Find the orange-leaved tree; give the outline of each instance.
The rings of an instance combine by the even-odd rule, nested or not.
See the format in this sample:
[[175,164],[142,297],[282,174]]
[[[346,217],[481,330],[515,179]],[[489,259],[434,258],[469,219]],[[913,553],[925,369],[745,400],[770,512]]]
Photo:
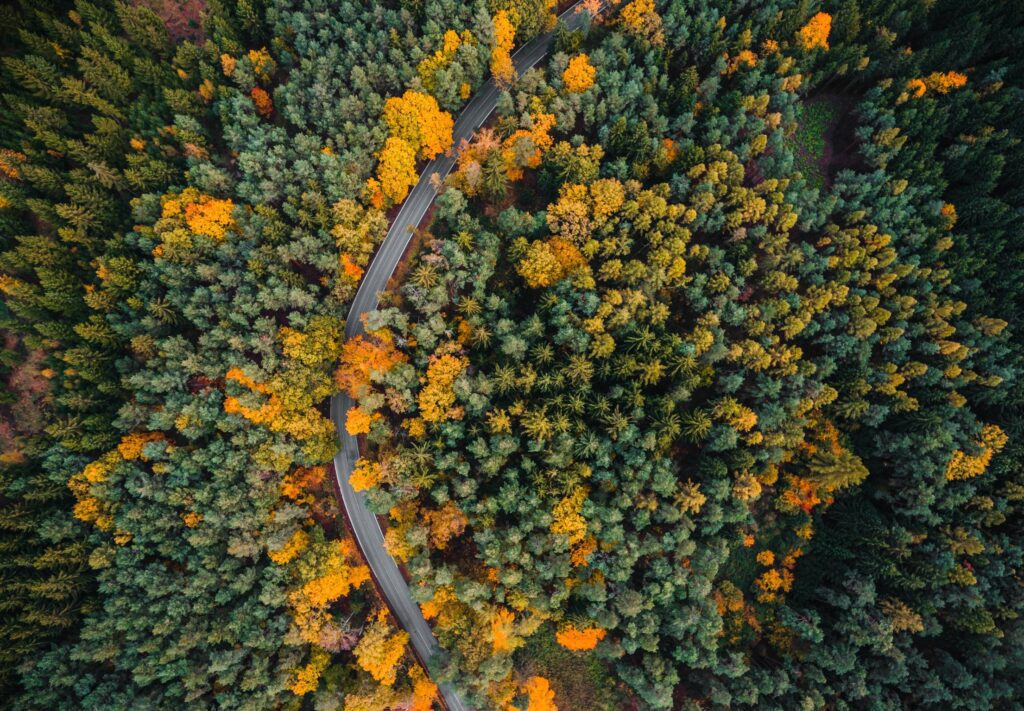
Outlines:
[[811,50],[816,48],[829,49],[828,38],[831,28],[831,15],[824,12],[817,12],[798,32],[798,41],[800,46],[806,50]]
[[[521,690],[526,693],[528,704],[525,711],[559,711],[555,702],[555,694],[546,678],[539,676],[532,676],[522,685]],[[516,706],[510,706],[508,711],[520,711]]]
[[336,384],[354,399],[367,395],[373,382],[397,364],[407,362],[407,356],[396,349],[390,331],[380,330],[366,336],[358,335],[346,341],[342,348],[339,367],[336,373]]

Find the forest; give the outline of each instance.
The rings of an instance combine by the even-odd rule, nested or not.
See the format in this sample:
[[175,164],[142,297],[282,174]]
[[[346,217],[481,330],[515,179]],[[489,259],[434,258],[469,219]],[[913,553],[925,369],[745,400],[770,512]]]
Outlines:
[[[841,709],[1018,709],[1024,698],[1024,0],[367,0],[15,0],[0,9],[0,572],[0,706],[18,711],[212,708],[295,711]],[[368,507],[384,544],[366,538],[351,507]],[[409,625],[395,586],[428,628],[433,648]],[[397,565],[397,583],[380,568],[380,555]]]

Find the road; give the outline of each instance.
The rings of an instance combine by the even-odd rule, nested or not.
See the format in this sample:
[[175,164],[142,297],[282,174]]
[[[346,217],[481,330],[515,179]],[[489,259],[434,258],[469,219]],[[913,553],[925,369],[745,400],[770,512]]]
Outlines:
[[[348,480],[359,457],[357,438],[347,433],[345,426],[346,415],[353,402],[346,393],[338,393],[331,399],[331,416],[339,437],[340,449],[334,459],[335,471],[345,510],[359,546],[392,612],[409,635],[416,654],[425,663],[429,663],[440,648],[417,604],[413,601],[397,564],[384,548],[384,536],[375,514],[368,508],[364,494],[354,490]],[[411,190],[368,268],[350,307],[344,333],[346,340],[364,332],[362,317],[377,307],[379,293],[384,290],[405,251],[413,233],[437,195],[430,181],[434,173],[444,179],[455,165],[455,155],[442,155],[431,161],[423,170],[416,185]],[[463,139],[468,141],[495,109],[499,91],[492,78],[487,81],[468,103],[453,127],[453,145],[458,146]],[[535,38],[513,54],[513,64],[520,75],[545,57],[552,43],[553,33],[546,33]],[[561,14],[558,19],[573,30],[582,28],[588,20],[588,12],[577,12],[578,2]],[[440,683],[439,690],[449,711],[466,711],[466,707],[451,686]]]

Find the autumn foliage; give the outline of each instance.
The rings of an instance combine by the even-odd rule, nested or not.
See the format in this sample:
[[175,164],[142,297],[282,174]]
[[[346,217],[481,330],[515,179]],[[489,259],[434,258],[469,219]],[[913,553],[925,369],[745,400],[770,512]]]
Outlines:
[[441,47],[430,56],[423,59],[417,66],[417,73],[424,87],[429,91],[433,91],[437,85],[437,75],[439,71],[449,66],[453,61],[460,47],[465,44],[474,45],[476,41],[470,30],[464,30],[460,33],[450,29],[444,33]]
[[[234,204],[230,199],[219,199],[200,193],[196,188],[187,188],[180,193],[165,195],[162,199],[162,218],[168,220],[182,220],[191,233],[219,240],[224,238],[229,231],[236,228],[232,215]],[[187,237],[182,237],[183,244],[187,244]]]
[[599,628],[591,627],[579,629],[574,626],[570,625],[557,632],[556,639],[560,645],[572,651],[585,651],[594,649],[599,641],[605,638],[605,630]]
[[[555,694],[546,678],[539,676],[532,676],[522,686],[522,691],[527,695],[527,705],[524,711],[559,711],[555,701]],[[514,707],[510,707],[509,711],[519,711]]]
[[409,636],[405,631],[395,630],[388,621],[385,613],[381,612],[376,619],[364,632],[354,652],[360,667],[371,674],[375,680],[389,687],[395,683],[399,660],[403,657]]
[[265,117],[271,116],[273,112],[273,103],[271,98],[267,91],[260,87],[253,87],[250,93],[250,95],[259,114]]
[[383,117],[389,129],[390,136],[404,140],[416,153],[417,157],[428,160],[448,150],[452,144],[453,121],[451,115],[440,109],[435,98],[430,95],[408,90],[400,97],[392,97],[385,102]]
[[415,148],[403,139],[389,136],[378,156],[378,164],[376,177],[367,180],[367,188],[372,205],[377,208],[400,202],[405,198],[409,190],[417,181]]
[[511,56],[515,34],[515,28],[510,19],[507,11],[501,9],[493,18],[495,44],[492,49],[490,66],[492,74],[498,84],[504,86],[509,85],[515,77],[515,71]]
[[579,54],[571,59],[563,73],[562,78],[567,91],[574,93],[581,93],[593,86],[596,73],[596,69],[589,63],[589,57],[585,54]]
[[426,422],[438,422],[449,419],[461,419],[463,408],[455,406],[456,399],[453,386],[456,379],[468,365],[468,360],[463,356],[441,351],[433,357],[427,369],[426,383],[420,392],[418,400],[421,416]]
[[828,13],[818,12],[797,32],[798,44],[805,50],[812,50],[816,48],[829,49],[828,39],[831,29],[832,17]]
[[627,32],[656,46],[664,43],[664,35],[661,16],[656,11],[653,0],[634,0],[623,8],[620,15],[622,23]]
[[355,399],[366,393],[373,382],[397,364],[406,362],[407,357],[395,348],[393,339],[389,333],[383,331],[369,335],[358,335],[345,341],[341,351],[339,368],[336,372],[336,381],[338,386]]

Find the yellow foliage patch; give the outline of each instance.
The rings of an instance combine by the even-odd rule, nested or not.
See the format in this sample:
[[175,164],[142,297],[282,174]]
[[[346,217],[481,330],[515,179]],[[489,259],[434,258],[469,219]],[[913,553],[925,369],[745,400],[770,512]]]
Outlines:
[[664,43],[664,35],[662,27],[662,19],[655,9],[653,0],[635,0],[624,7],[621,13],[621,20],[628,33],[645,40],[656,46]]
[[495,45],[492,50],[490,66],[492,74],[498,84],[506,86],[512,82],[515,77],[515,71],[511,56],[511,51],[513,47],[515,32],[515,28],[505,10],[500,10],[493,18]]
[[132,433],[125,435],[117,446],[117,450],[123,459],[130,460],[145,459],[143,452],[145,445],[151,442],[162,441],[164,438],[161,432],[148,432],[146,433]]
[[553,521],[549,528],[552,533],[558,535],[565,535],[571,544],[579,543],[585,538],[587,525],[586,519],[580,513],[583,504],[589,493],[589,489],[585,487],[579,487],[569,496],[562,498],[553,510]]
[[376,208],[382,206],[386,201],[390,203],[399,203],[404,200],[409,190],[418,181],[415,168],[416,154],[415,148],[403,139],[390,136],[378,156],[377,177],[369,179],[367,183],[368,191],[371,195],[371,201]]
[[268,555],[272,561],[280,565],[285,565],[299,555],[300,552],[305,549],[309,542],[309,536],[303,529],[297,529],[285,544],[279,548],[272,550],[268,549]]
[[365,631],[354,651],[355,656],[360,667],[371,674],[375,680],[386,686],[391,686],[395,683],[398,663],[404,654],[409,637],[405,631],[394,631],[382,613]]
[[349,478],[349,481],[354,490],[358,492],[367,490],[375,486],[380,482],[381,478],[382,466],[378,463],[369,461],[364,458],[360,458]]
[[418,157],[429,160],[449,149],[452,144],[452,132],[454,123],[451,115],[440,109],[436,99],[428,94],[408,90],[400,97],[392,97],[385,102],[383,116],[388,126],[390,136],[405,141],[415,152]]
[[567,67],[564,71],[562,77],[566,90],[572,93],[582,93],[593,86],[596,74],[596,69],[591,65],[587,54],[579,54],[570,60]]
[[422,419],[427,422],[438,422],[450,419],[460,419],[462,415],[462,407],[455,407],[456,397],[453,387],[455,381],[468,365],[469,361],[465,356],[445,353],[431,356],[426,375],[427,382],[418,395],[418,404]]
[[1009,438],[1002,429],[996,425],[988,424],[983,426],[981,434],[977,444],[980,450],[978,454],[970,455],[960,450],[955,450],[947,465],[946,476],[947,480],[962,480],[979,476],[985,472],[993,456],[1003,449]]

